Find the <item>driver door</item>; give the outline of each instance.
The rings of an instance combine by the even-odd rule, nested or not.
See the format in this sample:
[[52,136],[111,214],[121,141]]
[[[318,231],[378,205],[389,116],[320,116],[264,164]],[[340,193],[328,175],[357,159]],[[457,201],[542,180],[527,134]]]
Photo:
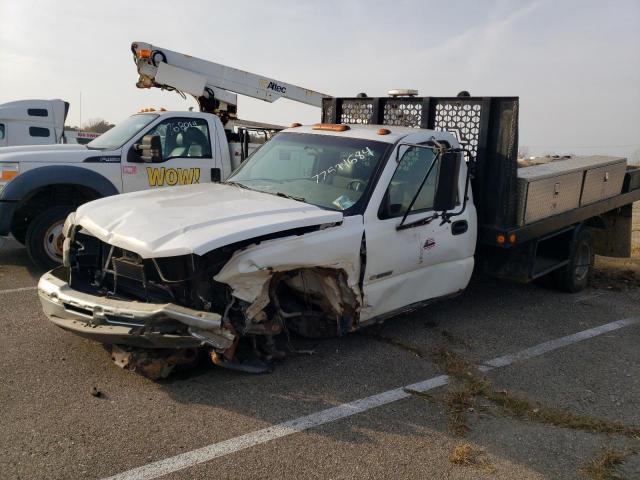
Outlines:
[[[420,191],[403,224],[407,225],[432,216],[436,213],[433,208],[440,170],[441,157],[436,157],[433,148],[411,146],[405,147],[406,151],[399,162],[390,157],[365,214],[365,226],[367,258],[364,279],[365,306],[362,312],[362,321],[395,311],[416,303],[450,294],[466,288],[473,269],[475,244],[475,211],[470,201],[462,215],[454,217],[451,223],[443,223],[439,217],[428,223],[398,229],[403,217],[416,193]],[[458,199],[464,188],[465,172],[461,172],[458,181]],[[431,164],[435,160],[434,166],[421,189],[420,186]]]
[[[122,164],[123,191],[128,192],[170,186],[210,182],[212,178],[212,169],[214,165],[213,155],[214,147],[210,130],[208,123],[205,119],[184,117],[170,117],[161,121],[143,135],[157,135],[161,138],[162,152],[162,162],[156,163],[145,163],[140,161],[140,157],[131,146],[126,159]],[[134,142],[138,143],[142,140],[142,136]]]

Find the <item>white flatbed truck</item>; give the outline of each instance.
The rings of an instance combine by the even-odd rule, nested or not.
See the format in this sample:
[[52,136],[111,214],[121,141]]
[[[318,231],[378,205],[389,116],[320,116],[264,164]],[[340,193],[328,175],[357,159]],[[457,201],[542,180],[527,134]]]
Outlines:
[[283,356],[289,331],[312,337],[340,336],[389,317],[463,293],[475,270],[521,282],[552,275],[558,287],[574,293],[587,286],[595,252],[624,256],[629,254],[631,204],[640,199],[640,170],[628,167],[624,158],[588,159],[550,167],[556,173],[548,177],[537,165],[517,167],[518,99],[514,97],[395,97],[387,98],[341,98],[324,100],[322,124],[285,129],[252,155],[223,183],[128,194],[87,203],[69,216],[64,226],[64,266],[43,275],[37,288],[47,319],[63,329],[108,345],[117,364],[155,378],[167,375],[175,365],[192,364],[204,350],[217,366],[262,373]]

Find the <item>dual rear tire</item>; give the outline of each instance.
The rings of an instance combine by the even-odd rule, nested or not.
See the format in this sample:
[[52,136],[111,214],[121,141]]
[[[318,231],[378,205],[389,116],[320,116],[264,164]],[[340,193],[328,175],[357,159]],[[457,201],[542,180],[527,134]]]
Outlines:
[[569,264],[564,267],[555,271],[551,274],[555,286],[561,290],[572,293],[576,293],[587,287],[592,274],[595,256],[594,242],[591,233],[587,230],[582,228],[577,235],[570,248]]

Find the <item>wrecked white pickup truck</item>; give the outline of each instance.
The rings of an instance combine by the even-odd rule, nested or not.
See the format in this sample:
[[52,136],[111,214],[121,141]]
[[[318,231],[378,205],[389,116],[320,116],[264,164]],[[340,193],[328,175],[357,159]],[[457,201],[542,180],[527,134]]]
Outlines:
[[[331,99],[324,105],[325,124],[293,127],[280,133],[253,154],[224,183],[189,186],[128,194],[87,203],[69,216],[64,226],[64,266],[45,274],[39,282],[39,296],[48,319],[64,329],[108,345],[116,363],[154,378],[165,377],[174,366],[193,363],[204,350],[217,365],[253,372],[267,371],[273,361],[284,356],[282,339],[290,332],[312,337],[339,336],[388,317],[464,291],[475,267],[501,277],[524,281],[551,274],[565,290],[578,291],[586,285],[597,243],[590,230],[601,229],[609,239],[625,224],[625,208],[640,197],[636,172],[606,174],[609,182],[619,182],[611,193],[584,206],[547,213],[533,222],[523,221],[516,196],[517,98],[417,98]],[[348,102],[366,106],[358,111],[381,118],[358,118],[345,110]],[[461,112],[473,116],[470,126],[462,125]],[[450,114],[438,117],[441,107]],[[370,125],[383,120],[385,127]]]

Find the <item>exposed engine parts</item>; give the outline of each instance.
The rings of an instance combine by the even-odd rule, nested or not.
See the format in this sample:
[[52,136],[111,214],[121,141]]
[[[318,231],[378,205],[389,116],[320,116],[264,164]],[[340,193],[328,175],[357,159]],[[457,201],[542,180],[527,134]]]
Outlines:
[[[166,378],[174,368],[195,365],[205,350],[213,363],[222,367],[253,373],[268,372],[274,363],[293,350],[290,343],[290,333],[313,338],[324,338],[344,335],[357,327],[361,302],[359,294],[349,285],[347,272],[339,268],[320,267],[262,271],[243,280],[249,291],[260,292],[250,301],[236,297],[231,286],[214,280],[216,275],[242,245],[222,248],[203,256],[191,255],[143,260],[138,254],[104,243],[80,230],[70,235],[71,242],[67,249],[69,286],[91,298],[100,297],[102,303],[111,307],[97,307],[90,303],[73,306],[78,311],[90,315],[89,326],[108,325],[130,327],[127,335],[99,340],[107,343],[115,364],[154,379]],[[125,302],[140,307],[122,308]],[[173,349],[170,341],[176,339]]]

